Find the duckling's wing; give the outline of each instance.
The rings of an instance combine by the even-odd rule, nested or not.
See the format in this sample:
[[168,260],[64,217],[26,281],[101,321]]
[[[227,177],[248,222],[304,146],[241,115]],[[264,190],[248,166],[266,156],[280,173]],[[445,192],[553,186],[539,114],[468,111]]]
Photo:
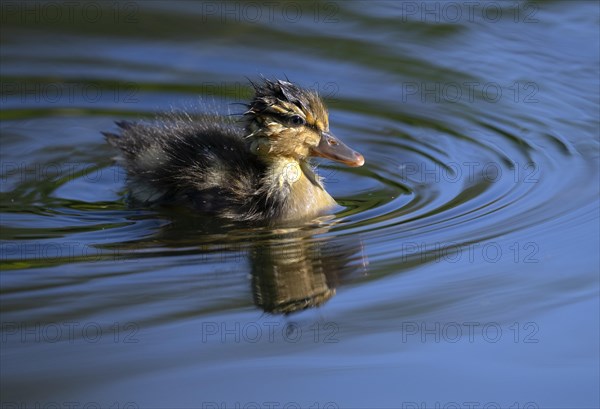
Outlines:
[[121,133],[104,133],[109,143],[121,151],[121,160],[128,173],[133,198],[147,203],[188,202],[200,211],[217,214],[223,217],[238,219],[251,219],[258,217],[252,203],[257,201],[255,197],[259,192],[259,185],[266,168],[256,157],[250,153],[243,138],[243,130],[233,122],[204,117],[194,120],[177,118],[155,124],[124,122],[118,122]]

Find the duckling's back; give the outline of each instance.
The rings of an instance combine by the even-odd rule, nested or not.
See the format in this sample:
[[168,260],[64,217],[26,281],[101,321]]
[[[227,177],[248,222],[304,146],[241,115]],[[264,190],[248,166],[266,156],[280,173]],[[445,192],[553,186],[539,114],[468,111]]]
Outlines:
[[265,175],[266,167],[255,155],[251,154],[244,139],[244,129],[228,118],[204,116],[197,118],[171,116],[154,124],[147,123],[117,122],[122,134],[104,133],[108,141],[121,151],[120,162],[127,169],[131,197],[146,204],[191,204],[200,211],[235,220],[256,220],[265,218],[277,210],[267,202],[267,195],[261,189],[261,181]]

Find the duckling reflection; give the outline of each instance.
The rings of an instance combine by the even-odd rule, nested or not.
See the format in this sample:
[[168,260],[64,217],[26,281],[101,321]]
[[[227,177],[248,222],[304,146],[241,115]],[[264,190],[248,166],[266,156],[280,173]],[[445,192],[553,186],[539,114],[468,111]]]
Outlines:
[[315,240],[310,237],[289,237],[279,240],[275,239],[256,246],[250,250],[250,257],[252,273],[252,288],[255,304],[266,312],[274,314],[288,314],[323,305],[335,295],[337,286],[341,280],[354,273],[364,273],[366,263],[362,256],[362,248],[360,242],[345,242],[341,240]]
[[[251,228],[234,225],[225,226],[221,223],[210,223],[211,218],[193,217],[191,213],[165,209],[160,213],[168,219],[157,232],[139,241],[124,243],[117,252],[126,257],[128,253],[135,257],[144,256],[166,258],[181,255],[193,257],[197,268],[192,281],[197,284],[190,286],[191,296],[201,297],[208,288],[213,293],[222,289],[219,299],[231,296],[227,292],[231,285],[236,285],[250,273],[250,288],[255,306],[270,314],[288,314],[323,305],[336,295],[336,288],[341,284],[363,276],[367,273],[367,261],[363,254],[362,243],[354,237],[331,236],[329,232],[333,221],[324,222],[316,228],[314,224],[283,229]],[[152,287],[156,297],[170,297],[168,287]]]

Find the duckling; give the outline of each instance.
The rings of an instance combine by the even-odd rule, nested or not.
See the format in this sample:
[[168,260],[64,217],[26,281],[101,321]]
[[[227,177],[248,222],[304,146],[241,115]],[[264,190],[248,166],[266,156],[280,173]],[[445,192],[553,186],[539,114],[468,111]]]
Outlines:
[[201,212],[236,221],[276,223],[312,218],[324,213],[336,205],[309,161],[311,157],[323,157],[354,167],[364,165],[364,157],[344,144],[330,132],[327,109],[316,92],[302,88],[288,81],[263,79],[258,83],[251,82],[255,93],[240,121],[230,117],[203,115],[192,119],[188,114],[171,114],[154,124],[123,121],[116,123],[120,129],[119,133],[104,132],[107,141],[120,150],[120,161],[127,172],[131,198],[149,205],[162,204],[188,204]]

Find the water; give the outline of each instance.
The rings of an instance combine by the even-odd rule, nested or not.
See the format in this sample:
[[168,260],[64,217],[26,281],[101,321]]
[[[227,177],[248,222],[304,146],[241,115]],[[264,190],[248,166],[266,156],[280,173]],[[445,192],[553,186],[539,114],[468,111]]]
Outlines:
[[[596,2],[406,3],[353,1],[342,3],[201,3],[182,2],[70,3],[2,2],[2,75],[1,152],[2,158],[1,390],[3,407],[69,407],[69,402],[88,407],[470,407],[599,407],[599,213],[598,209],[599,50],[599,8]],[[286,76],[327,96],[332,130],[366,157],[365,167],[352,169],[327,162],[318,163],[328,189],[342,206],[335,218],[275,231],[215,222],[181,209],[149,209],[127,206],[124,175],[99,132],[114,129],[113,120],[145,118],[173,107],[235,112],[251,94],[246,77],[253,78]]]

